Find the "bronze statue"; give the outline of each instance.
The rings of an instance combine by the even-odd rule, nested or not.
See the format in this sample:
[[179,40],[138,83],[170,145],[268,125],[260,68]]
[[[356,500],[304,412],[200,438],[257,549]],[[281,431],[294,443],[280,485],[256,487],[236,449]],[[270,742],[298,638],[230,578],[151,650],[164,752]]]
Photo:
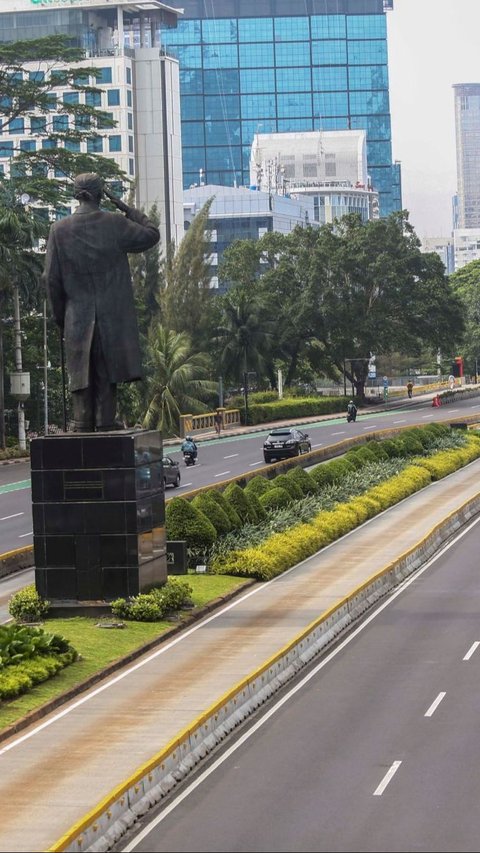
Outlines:
[[[77,175],[74,184],[74,195],[80,204],[73,214],[54,223],[51,227],[47,244],[44,280],[53,315],[64,336],[66,365],[72,394],[74,431],[83,432],[113,430],[119,426],[116,420],[116,392],[118,383],[134,381],[143,378],[141,356],[128,253],[140,253],[156,245],[160,238],[159,229],[144,214],[115,197],[104,185],[100,177],[95,172]],[[103,194],[126,216],[99,209]]]

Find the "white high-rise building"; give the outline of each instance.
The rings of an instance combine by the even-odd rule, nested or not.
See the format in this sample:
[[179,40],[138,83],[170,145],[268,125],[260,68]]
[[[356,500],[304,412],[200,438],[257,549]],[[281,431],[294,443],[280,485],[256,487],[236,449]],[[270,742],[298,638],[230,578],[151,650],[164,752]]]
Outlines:
[[298,198],[306,196],[313,198],[315,214],[314,219],[322,224],[328,223],[349,213],[358,213],[364,221],[379,217],[379,197],[372,185],[367,170],[366,134],[365,130],[345,130],[341,131],[319,131],[255,134],[251,150],[250,171],[250,183],[252,188]]
[[[78,149],[113,158],[135,184],[137,205],[148,210],[156,203],[159,213],[163,251],[172,240],[177,246],[183,235],[183,185],[181,139],[179,61],[167,55],[160,45],[161,29],[176,27],[181,11],[157,0],[29,0],[0,0],[0,41],[9,42],[39,38],[53,34],[69,35],[72,45],[83,49],[85,57],[79,65],[98,69],[99,75],[92,78],[92,84],[102,89],[102,93],[90,93],[90,104],[108,113],[116,122],[116,127],[105,129],[102,138],[77,144]],[[52,76],[52,105],[48,115],[30,114],[16,118],[0,138],[0,173],[8,174],[17,150],[48,147],[50,134],[54,141],[55,129],[63,131],[66,122],[73,120],[65,113],[65,104],[79,98],[81,103],[85,95],[62,85],[56,85]],[[37,62],[25,68],[25,74],[51,73]]]

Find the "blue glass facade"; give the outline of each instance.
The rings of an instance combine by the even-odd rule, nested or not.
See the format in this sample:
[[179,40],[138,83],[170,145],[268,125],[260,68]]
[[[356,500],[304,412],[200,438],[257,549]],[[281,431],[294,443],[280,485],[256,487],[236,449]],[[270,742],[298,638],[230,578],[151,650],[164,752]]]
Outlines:
[[[178,57],[180,65],[184,184],[186,188],[199,182],[200,168],[209,184],[249,186],[250,148],[255,132],[366,129],[369,174],[380,195],[380,214],[384,216],[401,208],[400,167],[392,161],[387,55],[387,33],[383,0],[305,0],[302,4],[275,0],[185,0],[177,5],[186,11],[177,28],[162,32],[162,41],[168,52]],[[308,14],[297,14],[300,5]]]

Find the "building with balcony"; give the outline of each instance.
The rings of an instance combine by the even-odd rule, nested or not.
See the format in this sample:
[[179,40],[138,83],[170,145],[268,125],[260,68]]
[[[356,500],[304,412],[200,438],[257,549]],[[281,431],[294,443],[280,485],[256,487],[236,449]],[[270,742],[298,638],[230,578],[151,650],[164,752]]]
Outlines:
[[0,172],[9,173],[16,151],[55,146],[55,130],[65,129],[71,119],[64,107],[74,100],[81,103],[83,98],[90,97],[90,104],[108,113],[116,124],[97,139],[75,143],[75,150],[96,153],[113,158],[135,184],[136,204],[148,211],[154,203],[158,207],[163,250],[172,240],[177,246],[183,235],[183,188],[178,60],[166,54],[161,44],[161,33],[175,27],[181,12],[158,0],[67,0],[2,0],[0,7],[0,41],[11,42],[40,38],[52,34],[63,34],[69,37],[73,46],[84,49],[84,58],[78,66],[95,68],[97,73],[90,81],[103,92],[85,94],[58,84],[53,72],[35,62],[24,70],[25,75],[47,74],[52,82],[51,105],[48,115],[31,114],[19,117],[8,125],[6,132],[0,135]]
[[400,165],[392,160],[386,13],[393,8],[393,0],[304,0],[300,3],[283,0],[169,0],[184,13],[176,29],[163,32],[163,43],[180,61],[180,78],[184,187],[198,182],[200,169],[209,185],[250,186],[250,150],[255,134],[344,130],[365,130],[366,136],[368,174],[379,195],[379,210],[381,217],[402,209]]

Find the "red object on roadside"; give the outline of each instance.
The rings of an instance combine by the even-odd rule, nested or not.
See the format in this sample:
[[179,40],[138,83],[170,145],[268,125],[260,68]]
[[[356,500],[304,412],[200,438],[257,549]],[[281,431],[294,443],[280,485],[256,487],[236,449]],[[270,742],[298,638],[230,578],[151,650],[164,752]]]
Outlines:
[[433,398],[432,403],[432,407],[440,407],[441,405],[441,401],[439,396],[438,394]]

